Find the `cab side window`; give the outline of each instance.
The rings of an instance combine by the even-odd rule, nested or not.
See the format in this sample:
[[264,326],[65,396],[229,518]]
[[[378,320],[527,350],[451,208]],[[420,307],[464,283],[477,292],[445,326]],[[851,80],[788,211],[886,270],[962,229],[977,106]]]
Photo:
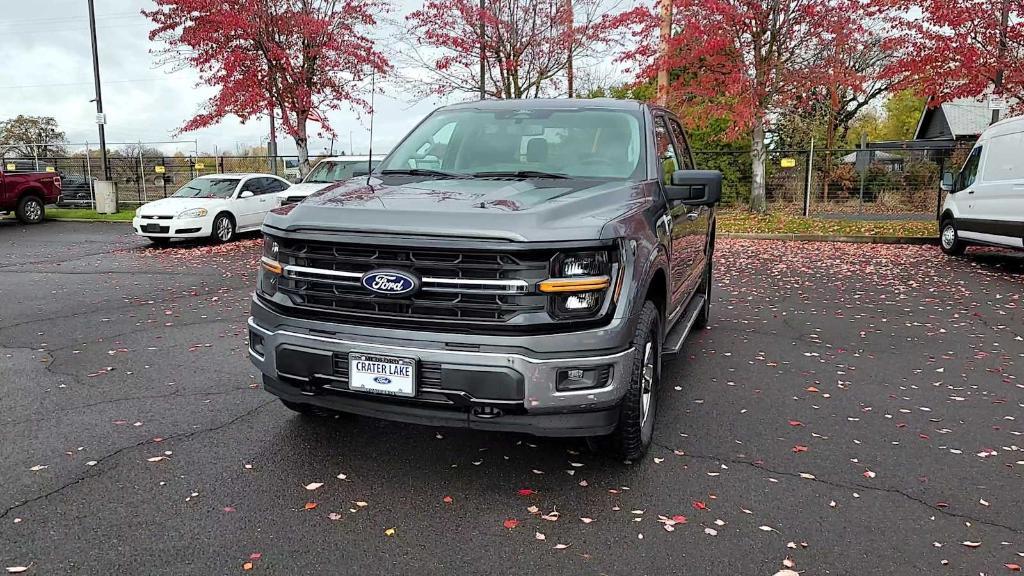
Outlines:
[[981,157],[982,147],[975,147],[972,151],[961,171],[957,189],[962,190],[968,188],[976,181]]
[[674,119],[669,119],[669,123],[674,141],[679,152],[679,157],[681,169],[686,170],[690,170],[694,169],[687,140],[684,133],[683,129],[678,121]]
[[661,115],[657,115],[654,119],[657,151],[659,162],[661,167],[662,183],[665,185],[671,185],[671,175],[682,166],[679,160],[679,156],[670,136],[665,117]]

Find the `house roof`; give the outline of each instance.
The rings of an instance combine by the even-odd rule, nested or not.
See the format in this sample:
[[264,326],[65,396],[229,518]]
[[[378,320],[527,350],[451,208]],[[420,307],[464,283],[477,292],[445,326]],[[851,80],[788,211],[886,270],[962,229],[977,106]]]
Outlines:
[[[878,150],[868,150],[872,153],[871,160],[877,162],[892,162],[904,160],[904,158],[896,154]],[[851,164],[856,162],[857,152],[852,152],[842,157],[841,161],[844,163],[849,163]]]
[[[964,98],[943,102],[940,106],[933,108],[926,106],[921,115],[915,134],[915,139],[931,139],[950,140],[967,137],[977,137],[988,127],[991,122],[992,113],[988,106],[987,100],[980,100],[976,98]],[[1015,100],[1007,99],[1010,106],[1015,104]]]

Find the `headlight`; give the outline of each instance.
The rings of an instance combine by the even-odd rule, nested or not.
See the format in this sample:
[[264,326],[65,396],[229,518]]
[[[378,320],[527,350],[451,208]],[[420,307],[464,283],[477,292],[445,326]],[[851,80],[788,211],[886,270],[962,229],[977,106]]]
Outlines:
[[261,268],[258,283],[258,287],[260,292],[268,296],[273,296],[277,293],[280,279],[283,272],[283,265],[278,261],[279,253],[279,246],[277,240],[269,236],[264,236],[264,248],[260,266]]
[[588,317],[593,316],[600,310],[612,281],[612,263],[609,253],[604,251],[583,252],[560,254],[553,259],[551,272],[553,277],[539,283],[538,287],[541,292],[549,294],[549,311],[555,317],[561,319]]
[[134,211],[134,213],[135,217],[139,217],[140,213],[141,206]]
[[177,218],[197,218],[206,216],[208,213],[207,209],[203,208],[195,208],[178,213]]

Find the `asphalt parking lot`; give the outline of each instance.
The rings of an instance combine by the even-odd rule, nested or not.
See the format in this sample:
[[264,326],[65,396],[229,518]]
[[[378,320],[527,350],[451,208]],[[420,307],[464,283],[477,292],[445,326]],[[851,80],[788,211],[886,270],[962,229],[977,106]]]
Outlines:
[[260,243],[253,237],[222,247],[189,244],[154,251],[121,224],[50,223],[27,228],[2,220],[0,231],[0,566],[29,566],[28,574],[360,574],[775,574],[789,563],[802,574],[1002,574],[1024,561],[1024,256],[983,250],[961,260],[946,259],[935,247],[720,241],[711,329],[692,336],[681,356],[665,366],[654,449],[644,461],[625,465],[590,453],[583,442],[418,427],[350,417],[309,421],[292,414],[261,390],[246,355],[245,322]]

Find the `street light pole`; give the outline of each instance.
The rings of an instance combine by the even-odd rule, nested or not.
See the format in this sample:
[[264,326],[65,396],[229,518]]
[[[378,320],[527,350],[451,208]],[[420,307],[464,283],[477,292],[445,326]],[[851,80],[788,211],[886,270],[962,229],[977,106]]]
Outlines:
[[104,180],[110,180],[110,176],[105,136],[105,117],[103,111],[100,74],[95,19],[94,0],[88,0],[88,6],[92,53],[95,87],[95,97],[99,138],[99,143],[101,151],[103,174]]

